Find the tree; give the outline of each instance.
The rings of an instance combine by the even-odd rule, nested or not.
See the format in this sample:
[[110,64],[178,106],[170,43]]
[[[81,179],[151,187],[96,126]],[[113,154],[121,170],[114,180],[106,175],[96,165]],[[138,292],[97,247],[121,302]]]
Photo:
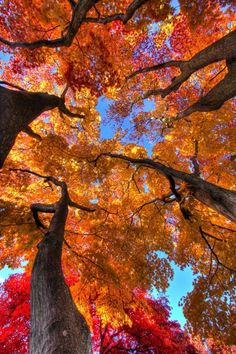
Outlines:
[[[133,304],[125,310],[131,321],[130,325],[124,325],[116,328],[107,323],[104,327],[96,312],[96,308],[91,303],[91,310],[93,317],[93,347],[95,352],[104,353],[120,353],[124,352],[155,353],[193,353],[197,353],[193,345],[191,345],[188,337],[181,329],[178,323],[169,320],[169,308],[165,298],[161,298],[157,300],[153,299],[139,290],[134,295],[134,299]],[[139,298],[138,305],[135,302],[135,298]]]
[[[126,311],[131,321],[130,325],[124,325],[116,328],[107,323],[104,327],[92,301],[91,300],[90,309],[93,321],[93,350],[100,353],[130,351],[135,350],[141,352],[145,352],[152,351],[160,353],[195,353],[194,348],[190,343],[188,338],[180,328],[179,323],[168,320],[169,314],[169,308],[164,297],[156,301],[139,290],[134,295],[134,303]],[[22,353],[26,354],[29,350],[30,316],[30,305],[29,301],[30,295],[30,278],[25,274],[17,274],[11,276],[5,281],[1,287],[1,294],[0,298],[1,308],[1,330],[0,334],[1,346],[4,354]],[[135,305],[135,299],[137,296],[142,301]]]
[[[225,314],[232,314],[235,269],[234,244],[235,198],[233,169],[235,164],[234,135],[234,104],[235,86],[234,77],[235,6],[233,1],[193,1],[191,7],[187,1],[180,1],[179,12],[172,8],[169,2],[140,0],[115,2],[90,0],[72,1],[11,1],[1,5],[1,50],[8,55],[6,63],[2,59],[2,82],[12,83],[12,88],[1,88],[0,97],[2,104],[0,128],[4,137],[0,141],[1,175],[1,247],[0,262],[13,267],[20,264],[23,256],[28,262],[28,272],[32,266],[36,244],[46,245],[52,222],[45,214],[42,222],[33,206],[33,217],[29,207],[42,201],[49,206],[41,209],[55,213],[52,220],[56,219],[56,205],[60,205],[57,187],[68,188],[70,198],[64,203],[71,207],[68,216],[64,214],[65,229],[60,227],[60,248],[64,242],[62,261],[64,274],[76,276],[77,280],[71,289],[74,300],[81,313],[80,319],[84,324],[83,315],[91,326],[89,299],[91,294],[99,289],[100,297],[94,302],[102,315],[102,320],[108,323],[128,321],[124,308],[130,303],[134,288],[165,290],[172,275],[171,260],[182,267],[189,265],[198,276],[195,289],[185,298],[185,312],[193,332],[205,337],[220,336],[222,341],[232,343],[232,332],[218,333],[223,327],[220,319],[222,310]],[[95,107],[101,94],[113,100],[107,118],[114,123],[116,131],[112,140],[100,140],[100,117]],[[149,159],[140,139],[153,142],[153,157]],[[56,261],[60,285],[65,290],[59,256]],[[143,99],[151,97],[155,108],[147,112]],[[43,243],[39,243],[45,225],[49,225]],[[229,329],[232,324],[231,316],[223,329]],[[66,298],[71,307],[71,297],[67,291]],[[158,251],[164,252],[167,258],[160,258]],[[216,320],[216,326],[212,332],[212,319]],[[195,308],[201,309],[199,317]],[[128,133],[123,130],[124,126],[128,127]]]

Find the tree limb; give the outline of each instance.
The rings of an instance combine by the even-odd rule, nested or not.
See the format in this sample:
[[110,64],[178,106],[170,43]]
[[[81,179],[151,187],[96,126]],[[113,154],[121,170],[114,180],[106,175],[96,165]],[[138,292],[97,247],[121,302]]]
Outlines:
[[61,113],[63,113],[72,118],[85,118],[85,115],[77,113],[74,113],[67,109],[63,101],[59,104],[58,108]]
[[27,126],[27,127],[23,129],[23,132],[27,133],[28,135],[40,141],[42,140],[41,136],[33,131],[31,127],[29,126]]
[[12,84],[6,81],[0,81],[0,85],[6,85],[17,89],[21,91],[27,92],[27,91],[19,86]]
[[177,121],[197,111],[203,112],[207,112],[219,109],[223,104],[223,103],[236,95],[236,30],[234,30],[220,39],[210,45],[196,54],[189,61],[177,61],[175,60],[140,69],[131,74],[127,79],[130,79],[139,74],[145,73],[158,70],[162,68],[173,67],[179,67],[181,74],[173,78],[170,85],[163,89],[152,89],[143,94],[142,98],[144,99],[154,95],[159,95],[163,98],[173,92],[178,90],[181,85],[196,71],[212,63],[221,61],[222,60],[226,60],[228,71],[225,77],[204,96],[200,97],[198,101],[176,116],[172,121]]
[[32,211],[36,226],[39,228],[47,229],[47,227],[43,224],[39,218],[38,212],[51,213],[55,213],[56,208],[55,205],[55,204],[48,205],[44,204],[34,203],[36,204],[32,204],[30,208],[31,208],[31,212]]
[[179,182],[186,182],[190,191],[191,195],[201,202],[219,213],[223,215],[227,218],[236,222],[236,192],[232,190],[228,190],[208,182],[199,177],[193,175],[185,172],[183,172],[167,166],[159,162],[157,162],[147,158],[132,158],[124,155],[112,153],[103,153],[98,155],[96,159],[92,161],[96,164],[101,157],[104,156],[120,159],[136,165],[153,169],[164,175],[169,181],[171,180],[167,177],[170,176],[176,181]]
[[39,40],[32,42],[17,42],[10,41],[0,36],[0,42],[13,48],[27,48],[31,50],[36,48],[43,47],[55,48],[64,46],[69,47],[71,44],[79,29],[84,22],[102,23],[105,24],[113,21],[120,20],[125,24],[129,21],[136,11],[138,9],[149,0],[134,0],[128,7],[124,14],[116,14],[102,18],[86,18],[86,15],[89,11],[98,1],[96,0],[81,0],[76,3],[73,0],[68,2],[70,2],[72,10],[72,18],[66,30],[67,30],[66,34],[59,38],[54,39],[50,40],[45,39]]

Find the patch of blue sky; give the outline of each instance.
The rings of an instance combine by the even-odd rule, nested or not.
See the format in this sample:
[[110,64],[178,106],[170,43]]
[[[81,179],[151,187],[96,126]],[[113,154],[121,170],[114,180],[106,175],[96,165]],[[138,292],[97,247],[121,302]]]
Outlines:
[[[106,116],[107,118],[107,112],[109,108],[113,101],[107,99],[102,95],[98,100],[96,108],[101,116],[100,140],[109,139],[113,138],[117,130],[114,122],[107,121]],[[125,136],[121,141],[124,143],[132,143],[134,142],[130,135],[132,130],[132,116],[138,113],[134,110],[128,117],[124,118],[121,127],[122,131],[126,131],[128,132]],[[139,142],[144,146],[147,151],[149,158],[152,154],[152,150],[156,142],[151,141],[146,137],[141,137]],[[155,109],[155,104],[154,100],[145,99],[143,102],[142,111],[145,112],[150,112]],[[158,141],[158,136],[157,139]]]
[[[173,262],[170,263],[174,272],[174,278],[170,281],[169,286],[165,293],[159,294],[155,288],[152,291],[152,295],[156,298],[163,295],[169,300],[169,304],[171,308],[171,312],[170,319],[173,320],[177,320],[180,324],[183,329],[186,322],[186,318],[184,316],[182,306],[178,304],[182,298],[187,295],[187,293],[191,292],[193,288],[193,282],[196,277],[193,273],[190,267],[186,267],[182,269]],[[167,255],[163,252],[157,251],[159,258],[167,258]]]
[[116,131],[115,125],[109,122],[107,123],[105,123],[105,117],[107,116],[107,112],[112,102],[112,100],[109,100],[104,97],[105,96],[100,96],[102,97],[99,97],[98,102],[96,108],[100,114],[101,115],[101,119],[100,138],[102,140],[107,139],[111,139],[114,135]]
[[98,198],[93,198],[95,199],[90,199],[90,203],[95,204],[96,204],[100,201],[99,200]]
[[170,3],[171,6],[174,10],[174,14],[177,15],[180,11],[180,5],[178,0],[171,0]]
[[[2,66],[4,67],[4,65],[6,65],[9,60],[10,60],[11,56],[10,54],[4,53],[1,51],[0,52],[0,62]],[[0,74],[2,74],[4,69],[5,68],[1,68],[3,69],[0,69]]]
[[23,268],[18,268],[12,269],[7,266],[4,267],[4,268],[0,270],[0,283],[4,282],[10,275],[18,273],[23,273]]

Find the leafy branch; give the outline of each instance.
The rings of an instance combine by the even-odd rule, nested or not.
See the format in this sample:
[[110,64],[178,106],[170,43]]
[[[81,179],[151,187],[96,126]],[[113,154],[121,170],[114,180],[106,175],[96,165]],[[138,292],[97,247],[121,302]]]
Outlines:
[[139,9],[147,0],[134,0],[128,7],[125,13],[120,13],[105,17],[97,18],[86,17],[87,13],[95,6],[98,0],[81,0],[76,3],[74,0],[68,0],[71,6],[72,12],[72,16],[71,20],[69,24],[66,28],[65,34],[58,38],[50,40],[45,39],[39,40],[32,42],[17,42],[10,41],[0,36],[0,42],[12,48],[27,48],[31,50],[41,47],[57,48],[58,47],[69,47],[77,33],[82,24],[86,22],[93,23],[97,23],[106,24],[115,21],[119,20],[125,24],[132,18],[137,9]]
[[183,111],[178,113],[176,117],[173,117],[170,121],[177,121],[197,111],[204,112],[210,112],[219,109],[223,104],[223,103],[236,95],[236,51],[235,47],[236,35],[236,30],[234,30],[196,54],[189,61],[178,61],[174,60],[139,69],[128,76],[127,80],[131,79],[138,75],[159,70],[163,68],[176,67],[180,69],[181,73],[173,78],[170,85],[163,89],[151,89],[144,93],[141,98],[144,99],[152,96],[159,95],[163,98],[179,89],[182,84],[188,80],[190,76],[198,70],[210,64],[224,60],[226,60],[226,64],[228,71],[224,78],[209,91],[205,96],[201,96],[198,101]]

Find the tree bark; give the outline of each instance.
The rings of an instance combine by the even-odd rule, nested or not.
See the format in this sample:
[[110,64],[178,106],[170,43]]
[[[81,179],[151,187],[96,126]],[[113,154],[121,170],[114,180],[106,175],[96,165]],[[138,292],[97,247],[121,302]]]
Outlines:
[[65,97],[60,97],[46,93],[38,92],[29,92],[11,84],[0,81],[0,83],[9,85],[20,90],[17,91],[0,86],[0,108],[1,106],[0,115],[0,167],[1,169],[7,156],[14,144],[17,136],[22,130],[34,138],[40,139],[39,135],[33,132],[28,125],[42,113],[57,107],[60,112],[65,114],[73,118],[84,118],[84,115],[71,112],[65,105]]
[[212,209],[223,215],[227,218],[236,222],[236,191],[229,190],[218,186],[208,182],[198,177],[188,173],[177,170],[159,163],[147,158],[142,159],[138,159],[129,157],[122,155],[110,153],[104,153],[99,156],[108,156],[114,158],[118,158],[135,164],[154,169],[161,173],[168,178],[172,178],[176,183],[186,182],[189,188],[192,195],[198,200]]
[[0,168],[2,167],[7,156],[14,144],[17,136],[22,131],[27,131],[29,124],[44,111],[50,110],[56,107],[60,104],[61,99],[54,95],[50,95],[46,93],[33,93],[25,91],[16,91],[0,86],[0,108],[1,106],[0,115]]
[[[69,288],[66,284],[64,278],[61,265],[61,259],[65,225],[68,211],[69,198],[65,184],[63,184],[62,192],[62,196],[59,202],[55,204],[55,212],[50,224],[49,230],[38,246],[38,253],[35,260],[33,268],[31,284],[31,294],[30,298],[31,304],[31,321],[30,354],[89,354],[91,351],[91,345],[90,332],[87,324],[84,318],[77,309],[73,301]],[[44,205],[37,204],[37,211],[44,211]]]

